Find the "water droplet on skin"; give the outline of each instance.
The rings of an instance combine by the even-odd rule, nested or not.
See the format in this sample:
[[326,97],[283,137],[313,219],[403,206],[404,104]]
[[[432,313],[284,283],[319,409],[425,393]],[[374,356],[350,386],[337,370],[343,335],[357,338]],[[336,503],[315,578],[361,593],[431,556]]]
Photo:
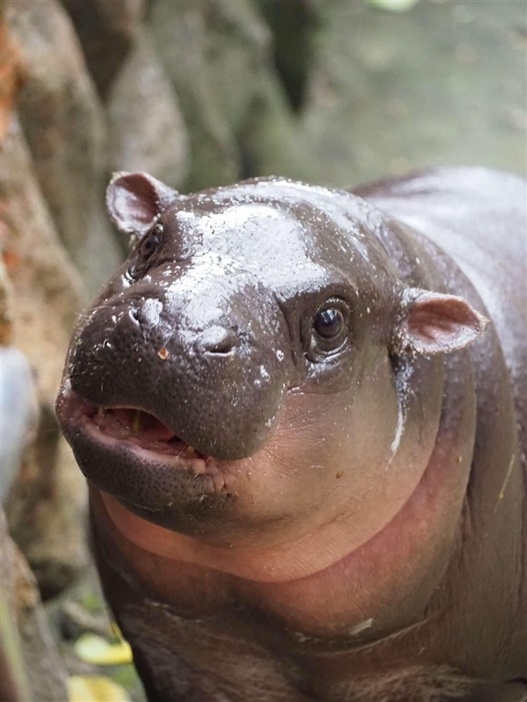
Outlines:
[[284,358],[284,352],[280,350],[277,350],[276,352],[276,356],[279,361],[282,361]]
[[373,618],[369,618],[369,619],[363,621],[358,624],[350,629],[349,632],[351,635],[355,635],[365,630],[370,628],[373,624]]

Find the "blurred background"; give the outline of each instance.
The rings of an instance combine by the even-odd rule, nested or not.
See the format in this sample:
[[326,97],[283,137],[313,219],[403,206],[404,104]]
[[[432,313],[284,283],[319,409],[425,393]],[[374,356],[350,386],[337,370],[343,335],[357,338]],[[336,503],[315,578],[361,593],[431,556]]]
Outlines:
[[86,543],[86,493],[84,481],[58,431],[53,408],[68,340],[76,315],[125,256],[127,245],[111,227],[104,209],[104,189],[113,170],[144,170],[185,193],[250,177],[274,174],[342,188],[392,175],[441,164],[482,165],[527,174],[527,1],[513,0],[0,0],[0,231],[2,250],[0,274],[1,446],[1,498],[7,518],[1,521],[1,583],[2,591],[0,665],[3,699],[40,702],[143,701],[128,649],[110,626],[90,563]]

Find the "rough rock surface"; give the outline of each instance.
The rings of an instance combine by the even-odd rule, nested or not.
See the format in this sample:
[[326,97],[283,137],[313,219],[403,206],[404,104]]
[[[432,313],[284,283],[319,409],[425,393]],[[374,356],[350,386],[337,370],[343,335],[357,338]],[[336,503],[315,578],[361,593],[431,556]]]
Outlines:
[[190,170],[184,188],[191,190],[228,182],[272,168],[278,173],[286,167],[301,169],[301,164],[308,159],[285,95],[272,65],[270,33],[253,4],[234,0],[210,0],[198,3],[186,0],[174,4],[171,0],[155,0],[149,18],[149,26],[179,98],[189,134],[191,150]]
[[308,98],[298,127],[308,135],[316,167],[310,176],[314,181],[344,187],[382,177],[444,164],[479,165],[526,174],[527,87],[525,70],[527,27],[524,5],[513,0],[499,0],[447,2],[441,0],[418,2],[411,11],[395,14],[376,10],[364,2],[328,2],[314,0],[321,21]]
[[[2,700],[9,702],[64,702],[68,699],[66,685],[66,672],[59,656],[56,645],[50,634],[46,617],[39,595],[36,582],[25,560],[9,535],[4,514],[0,508],[0,548],[2,556],[0,563],[0,586],[2,594],[2,616],[0,626],[1,639],[0,646],[4,671],[2,678]],[[4,696],[9,684],[11,696]]]
[[60,437],[53,409],[56,391],[61,377],[63,358],[71,328],[80,304],[81,285],[69,259],[60,243],[32,172],[32,163],[19,126],[14,120],[2,150],[2,180],[0,190],[0,219],[5,269],[12,291],[12,308],[4,310],[11,327],[11,343],[27,356],[35,373],[38,400],[40,408],[36,439],[27,449],[18,478],[13,486],[7,512],[13,535],[36,572],[42,592],[47,596],[58,591],[73,580],[85,565],[87,558],[83,517],[87,490],[64,440]]
[[3,47],[0,56],[0,144],[3,139],[7,131],[15,101],[23,78],[23,69],[19,46],[0,13],[0,45]]
[[282,2],[282,0],[257,0],[259,9],[269,26],[273,34],[273,56],[275,65],[291,105],[295,111],[300,111],[305,106],[306,90],[309,81],[315,55],[318,30],[320,26],[320,13],[316,12],[314,0],[297,0],[293,2]]
[[146,171],[176,189],[181,186],[186,175],[188,160],[188,148],[186,131],[176,94],[157,55],[149,34],[143,29],[125,61],[109,92],[108,105],[110,154],[109,159],[110,170]]
[[81,49],[68,17],[56,0],[9,0],[6,13],[10,28],[19,45],[25,70],[25,81],[18,97],[19,114],[33,158],[35,173],[62,240],[87,282],[90,294],[96,290],[119,263],[121,255],[103,210],[103,197],[108,175],[105,159],[106,149],[105,118],[91,79],[86,70]]
[[105,98],[111,85],[134,42],[144,13],[145,0],[62,0],[73,21],[85,54],[89,69],[101,96]]

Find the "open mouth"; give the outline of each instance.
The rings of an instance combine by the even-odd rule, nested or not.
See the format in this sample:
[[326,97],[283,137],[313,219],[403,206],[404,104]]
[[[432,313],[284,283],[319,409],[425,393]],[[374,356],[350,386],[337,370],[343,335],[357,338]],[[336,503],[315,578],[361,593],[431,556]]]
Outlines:
[[173,465],[177,463],[187,467],[200,468],[197,472],[202,473],[205,468],[205,464],[214,460],[211,456],[203,454],[177,436],[175,432],[154,415],[144,409],[123,405],[110,405],[96,404],[83,398],[72,390],[70,384],[66,382],[57,404],[57,410],[66,437],[76,435],[80,432],[89,436],[92,442],[110,447],[127,449],[146,458],[164,460]]
[[210,499],[226,499],[224,470],[229,467],[222,461],[200,452],[176,435],[174,431],[150,412],[136,407],[113,405],[102,405],[86,400],[73,391],[66,380],[57,403],[57,411],[65,437],[71,445],[79,467],[90,483],[102,491],[114,496],[129,508],[152,520],[156,512],[155,522],[172,529],[174,520],[183,519],[185,512],[207,499],[210,507]]
[[198,452],[194,448],[177,437],[175,433],[152,414],[140,409],[124,407],[94,406],[85,409],[84,416],[104,435],[111,438],[135,445],[141,449],[168,456],[173,456],[183,459],[201,459],[205,461],[209,458]]

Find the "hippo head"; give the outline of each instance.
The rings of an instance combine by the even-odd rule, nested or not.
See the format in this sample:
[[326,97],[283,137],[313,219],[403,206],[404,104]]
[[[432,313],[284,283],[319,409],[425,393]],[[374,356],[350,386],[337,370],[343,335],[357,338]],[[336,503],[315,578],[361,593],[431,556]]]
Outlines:
[[[89,483],[131,513],[165,529],[222,545],[253,543],[268,545],[286,538],[295,538],[343,515],[358,514],[357,543],[366,539],[397,511],[423,473],[419,460],[396,461],[408,435],[428,452],[427,433],[401,424],[401,359],[428,358],[467,345],[484,327],[483,319],[462,299],[405,286],[401,281],[381,240],[386,219],[365,201],[350,194],[278,179],[259,179],[183,197],[147,174],[116,174],[108,189],[108,211],[119,229],[133,236],[133,251],[90,308],[81,316],[70,349],[58,409],[64,432]],[[431,396],[440,398],[440,384],[431,373],[428,382]],[[382,510],[371,507],[383,496]]]

